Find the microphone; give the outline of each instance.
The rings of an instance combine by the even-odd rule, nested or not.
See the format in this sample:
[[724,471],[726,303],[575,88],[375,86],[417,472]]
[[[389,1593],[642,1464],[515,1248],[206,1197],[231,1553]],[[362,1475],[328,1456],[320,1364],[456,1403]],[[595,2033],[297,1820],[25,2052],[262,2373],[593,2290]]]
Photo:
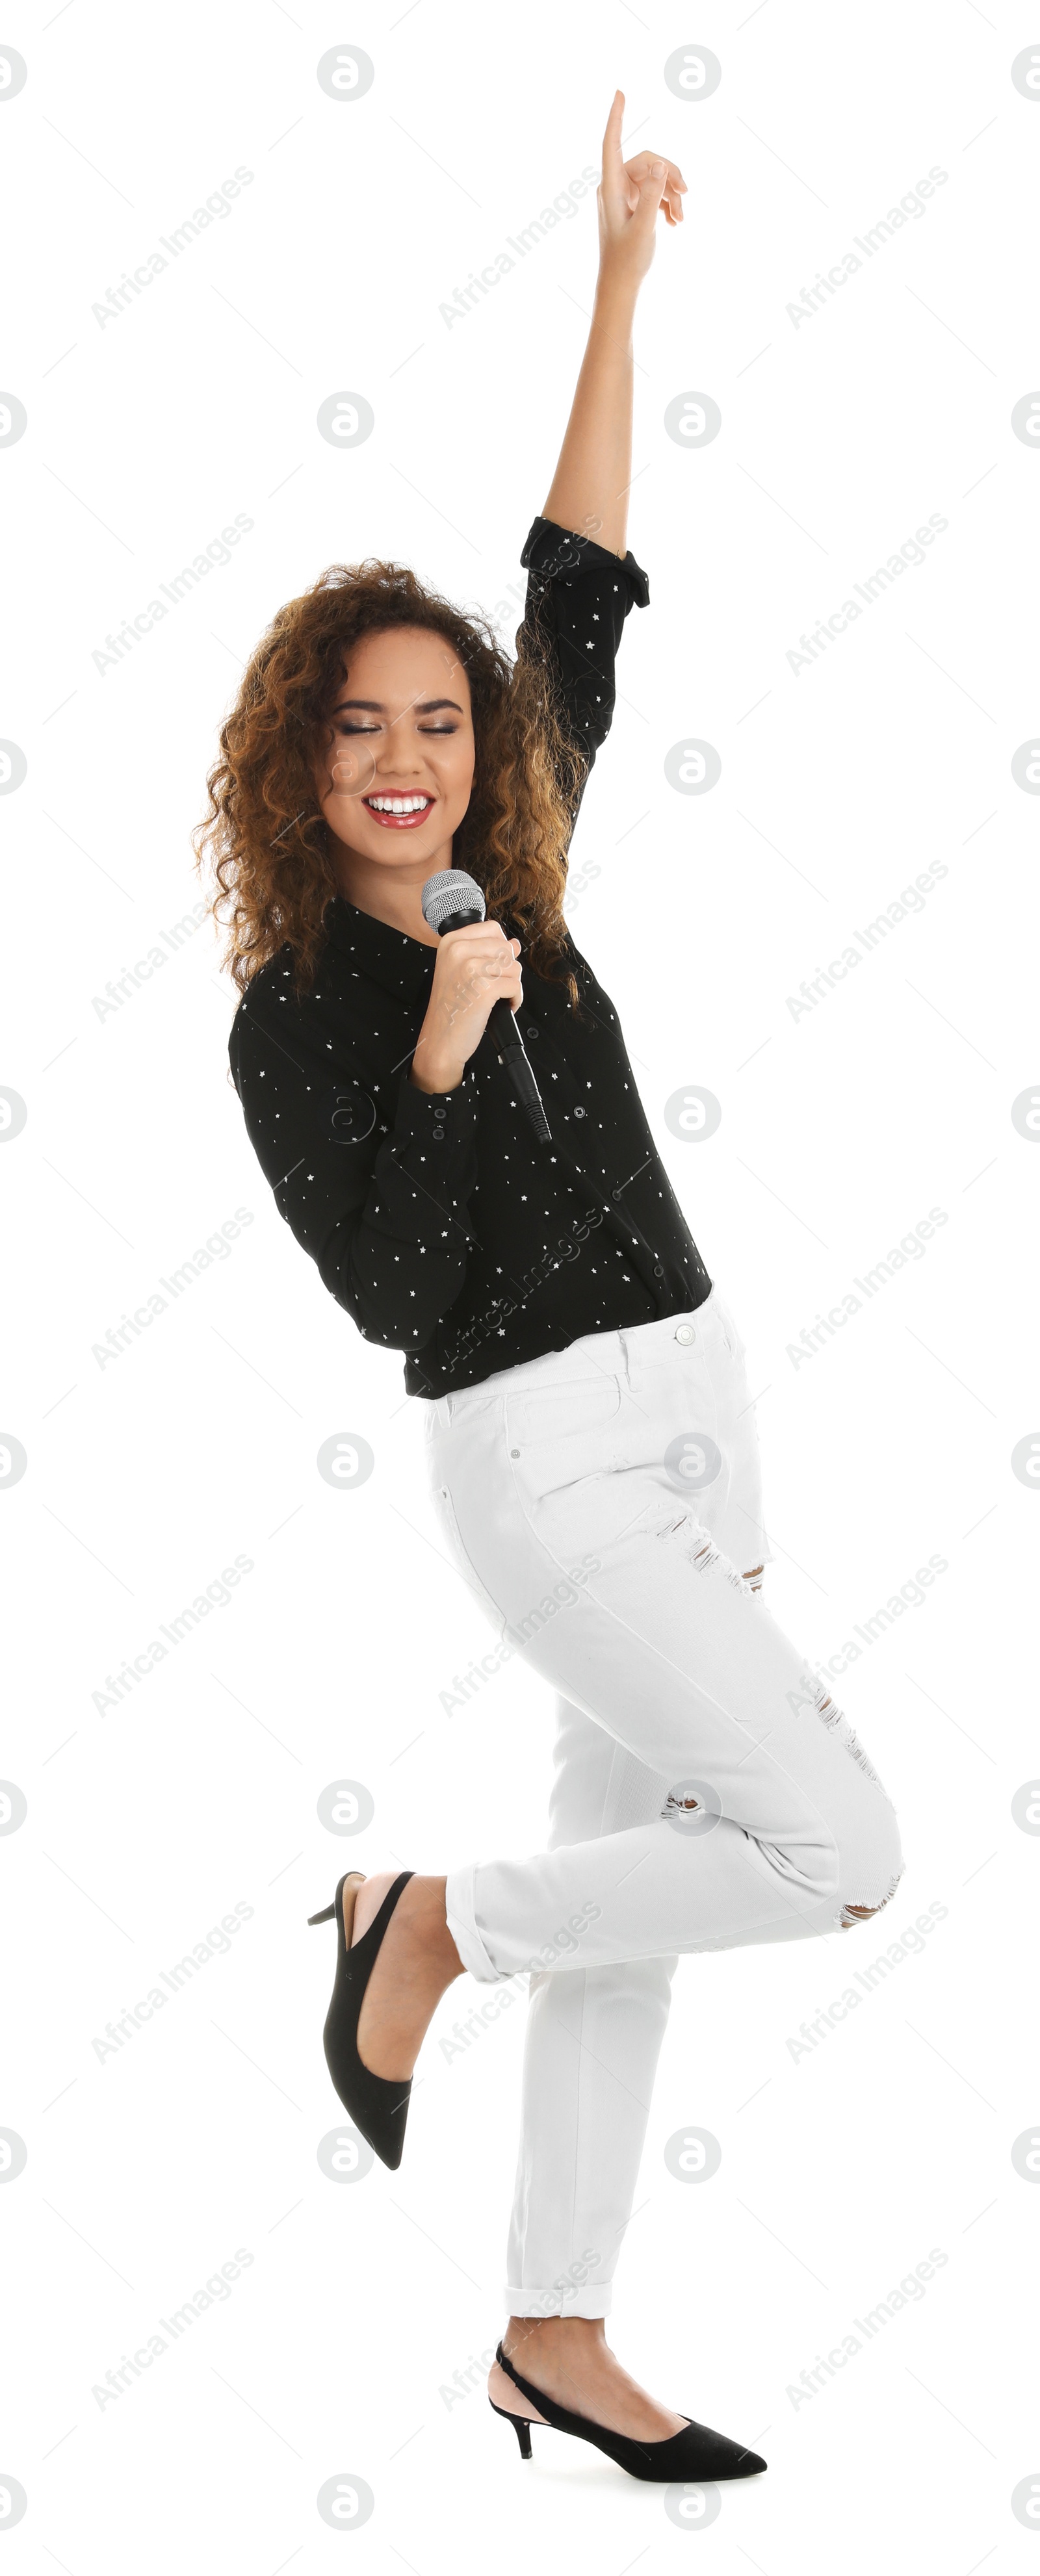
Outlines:
[[[506,1067],[520,1101],[540,1141],[552,1142],[552,1133],[511,1005],[501,996],[493,1003],[486,1026],[497,1044],[500,1062]],[[447,869],[434,874],[423,884],[421,900],[423,915],[429,926],[442,935],[486,918],[485,896],[477,881],[461,869]]]

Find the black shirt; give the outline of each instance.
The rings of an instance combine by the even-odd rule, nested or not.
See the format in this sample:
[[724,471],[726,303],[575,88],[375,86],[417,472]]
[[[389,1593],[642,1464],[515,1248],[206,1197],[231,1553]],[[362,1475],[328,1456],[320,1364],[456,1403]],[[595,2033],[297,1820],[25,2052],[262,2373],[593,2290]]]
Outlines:
[[[538,1141],[487,1032],[450,1095],[424,1094],[408,1077],[433,978],[435,950],[335,897],[326,916],[328,936],[310,995],[294,999],[288,946],[256,975],[241,998],[229,1036],[229,1058],[249,1137],[284,1218],[366,1340],[405,1352],[406,1391],[431,1399],[591,1334],[689,1312],[712,1287],[653,1142],[613,1005],[569,936],[554,971],[575,970],[582,1016],[575,1019],[566,988],[527,971],[518,1022],[552,1130],[552,1143]],[[609,731],[615,703],[614,660],[631,603],[649,604],[648,580],[630,552],[623,559],[538,517],[520,555],[530,578],[520,643],[547,656],[562,728],[593,757]]]

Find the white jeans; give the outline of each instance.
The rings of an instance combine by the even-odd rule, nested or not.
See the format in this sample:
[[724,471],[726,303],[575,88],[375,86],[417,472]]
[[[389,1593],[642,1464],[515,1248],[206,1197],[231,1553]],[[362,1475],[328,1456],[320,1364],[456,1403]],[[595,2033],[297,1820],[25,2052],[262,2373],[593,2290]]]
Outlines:
[[501,1637],[560,1692],[548,1848],[532,1856],[466,1865],[447,1877],[447,1921],[466,1969],[483,1983],[530,1971],[521,2132],[505,2293],[511,2314],[603,2316],[633,2198],[677,1954],[825,1934],[888,1901],[903,1870],[894,1809],[849,1724],[745,1575],[772,1556],[761,1518],[758,1442],[740,1339],[717,1287],[691,1315],[595,1335],[428,1404],[426,1434],[432,1489],[446,1543]]

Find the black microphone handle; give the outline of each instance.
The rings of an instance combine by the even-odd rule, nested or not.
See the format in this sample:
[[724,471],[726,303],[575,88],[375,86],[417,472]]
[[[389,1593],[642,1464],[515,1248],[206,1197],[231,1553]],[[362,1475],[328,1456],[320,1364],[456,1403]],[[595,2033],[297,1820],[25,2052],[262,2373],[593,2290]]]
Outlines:
[[511,1005],[501,997],[493,1004],[486,1028],[499,1050],[510,1079],[539,1139],[544,1142],[552,1142],[551,1131],[538,1088]]
[[499,1046],[511,1053],[516,1052],[526,1057],[521,1033],[517,1025],[516,1016],[510,1003],[502,997],[493,1003],[486,1026],[494,1035]]

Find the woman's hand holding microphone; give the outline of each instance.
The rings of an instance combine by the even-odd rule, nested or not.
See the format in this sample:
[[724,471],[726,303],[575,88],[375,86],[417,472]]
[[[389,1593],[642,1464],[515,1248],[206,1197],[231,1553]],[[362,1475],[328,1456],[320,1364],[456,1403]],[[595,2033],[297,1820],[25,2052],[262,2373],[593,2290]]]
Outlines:
[[495,1001],[507,999],[515,1013],[523,999],[519,939],[507,939],[500,921],[487,919],[444,933],[438,941],[430,999],[416,1045],[409,1079],[421,1091],[437,1094],[452,1091],[462,1079],[466,1063],[478,1048]]

